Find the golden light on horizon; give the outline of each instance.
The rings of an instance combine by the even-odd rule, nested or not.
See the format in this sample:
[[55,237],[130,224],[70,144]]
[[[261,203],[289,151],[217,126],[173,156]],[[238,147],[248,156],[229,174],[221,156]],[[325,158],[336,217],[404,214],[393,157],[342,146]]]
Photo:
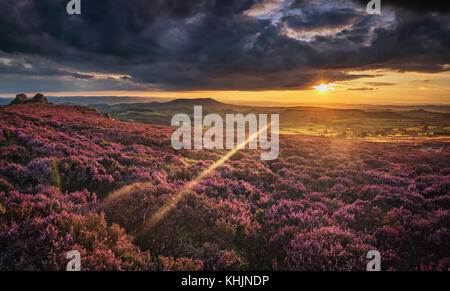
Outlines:
[[356,75],[365,75],[363,77],[345,81],[336,81],[329,78],[324,74],[310,77],[311,84],[307,89],[267,90],[254,91],[248,90],[208,90],[186,91],[144,90],[68,91],[38,91],[6,93],[0,93],[0,98],[13,98],[18,93],[24,93],[31,97],[38,93],[42,93],[47,96],[72,97],[76,96],[97,97],[109,96],[126,97],[145,97],[152,101],[164,102],[181,98],[212,98],[220,102],[238,105],[263,106],[296,106],[310,104],[374,104],[381,105],[430,104],[439,104],[450,105],[450,82],[450,71],[439,73],[404,73],[385,70],[368,70],[364,71],[351,71],[347,74]]
[[316,86],[312,87],[314,88],[320,92],[323,93],[334,90],[336,89],[334,88],[335,84],[334,83],[330,83],[328,84],[323,84]]

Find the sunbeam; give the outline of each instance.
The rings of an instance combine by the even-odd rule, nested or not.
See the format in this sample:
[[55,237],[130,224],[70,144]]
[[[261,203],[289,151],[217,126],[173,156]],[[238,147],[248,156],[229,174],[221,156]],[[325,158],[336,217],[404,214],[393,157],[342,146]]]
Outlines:
[[[186,194],[190,193],[193,188],[203,179],[207,177],[210,173],[219,167],[223,164],[230,158],[240,149],[244,148],[248,143],[258,137],[259,134],[264,131],[269,127],[270,127],[271,123],[270,122],[264,127],[263,127],[257,132],[247,138],[247,139],[210,166],[210,167],[205,170],[195,179],[188,184],[183,190],[176,194],[177,195],[167,202],[147,220],[142,223],[141,229],[137,232],[136,237],[141,235],[159,223],[178,203]],[[123,195],[123,193],[115,195]]]

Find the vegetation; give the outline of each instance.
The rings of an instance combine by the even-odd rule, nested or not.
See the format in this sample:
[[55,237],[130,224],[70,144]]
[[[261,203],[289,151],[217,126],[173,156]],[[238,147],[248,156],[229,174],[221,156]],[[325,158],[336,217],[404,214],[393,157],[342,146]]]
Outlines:
[[365,270],[367,250],[381,251],[383,270],[448,270],[450,266],[450,147],[445,140],[374,143],[360,140],[296,135],[281,135],[279,160],[261,162],[258,151],[241,150],[224,164],[194,186],[152,227],[145,227],[150,218],[166,203],[177,198],[189,184],[214,162],[224,155],[224,151],[173,150],[169,143],[173,128],[161,126],[121,122],[103,117],[97,111],[81,106],[60,106],[45,104],[26,104],[0,107],[0,270],[65,270],[67,250],[80,250],[83,270]]

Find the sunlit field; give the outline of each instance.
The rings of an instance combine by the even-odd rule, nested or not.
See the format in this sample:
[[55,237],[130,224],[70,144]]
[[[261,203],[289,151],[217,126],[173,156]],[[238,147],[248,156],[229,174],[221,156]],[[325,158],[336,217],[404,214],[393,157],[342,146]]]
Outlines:
[[422,140],[445,140],[450,138],[450,113],[447,112],[447,108],[431,108],[438,111],[428,111],[419,106],[411,106],[400,110],[394,106],[374,107],[368,109],[346,108],[342,109],[326,108],[317,106],[273,107],[240,106],[222,103],[212,99],[202,99],[184,100],[180,99],[172,102],[162,103],[126,104],[109,105],[105,104],[93,104],[92,106],[104,112],[109,112],[119,120],[152,124],[169,125],[172,115],[182,112],[193,118],[193,104],[202,105],[205,112],[221,114],[238,113],[248,114],[257,113],[280,113],[280,132],[284,134],[298,134],[338,138],[388,142],[395,141]]

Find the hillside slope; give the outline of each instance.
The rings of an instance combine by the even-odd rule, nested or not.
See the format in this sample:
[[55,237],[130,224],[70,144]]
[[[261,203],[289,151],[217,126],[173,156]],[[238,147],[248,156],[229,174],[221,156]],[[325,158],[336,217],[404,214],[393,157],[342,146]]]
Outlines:
[[[447,142],[374,143],[360,141],[306,136],[281,136],[279,160],[262,162],[257,151],[241,151],[178,199],[185,188],[215,161],[224,155],[225,151],[174,151],[169,143],[172,128],[115,121],[103,117],[96,111],[86,107],[39,104],[0,107],[0,270],[65,270],[65,252],[74,249],[81,251],[83,270],[257,270],[365,270],[367,251],[374,249],[382,252],[382,269],[407,270],[448,270],[450,266],[450,148]],[[142,228],[165,203],[173,200],[178,201],[152,228]]]

